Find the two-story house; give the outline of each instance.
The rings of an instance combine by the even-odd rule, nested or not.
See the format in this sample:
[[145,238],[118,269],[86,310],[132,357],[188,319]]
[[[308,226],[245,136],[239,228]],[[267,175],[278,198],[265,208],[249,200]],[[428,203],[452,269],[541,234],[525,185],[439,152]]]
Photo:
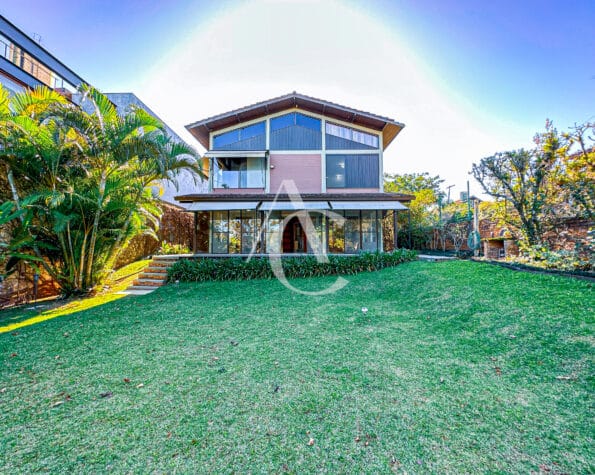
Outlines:
[[[386,232],[387,215],[394,216],[397,211],[408,209],[402,204],[412,200],[413,196],[383,192],[383,153],[403,128],[403,124],[390,119],[293,92],[289,94],[205,119],[186,126],[187,130],[208,150],[209,193],[187,194],[176,197],[194,216],[195,229],[193,247],[195,253],[225,254],[326,252],[331,253],[355,253],[361,251],[382,251]],[[396,236],[396,229],[391,229],[390,236]],[[396,226],[396,220],[390,219],[391,226]],[[311,223],[309,229],[305,229],[305,222]]]

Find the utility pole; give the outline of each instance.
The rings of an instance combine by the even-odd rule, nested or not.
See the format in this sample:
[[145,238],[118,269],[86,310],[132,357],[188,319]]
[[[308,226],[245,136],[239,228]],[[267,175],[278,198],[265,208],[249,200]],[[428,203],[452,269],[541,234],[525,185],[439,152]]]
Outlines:
[[455,186],[456,185],[451,185],[447,187],[448,192],[447,203],[448,205],[450,202],[450,192],[451,188]]

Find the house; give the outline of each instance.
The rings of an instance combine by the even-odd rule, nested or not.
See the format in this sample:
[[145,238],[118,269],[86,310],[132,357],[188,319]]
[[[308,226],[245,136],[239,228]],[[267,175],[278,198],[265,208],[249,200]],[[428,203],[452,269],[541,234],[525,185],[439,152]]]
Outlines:
[[381,251],[396,247],[393,236],[397,236],[395,215],[414,197],[408,195],[383,192],[383,153],[405,126],[400,122],[384,117],[293,92],[289,94],[218,115],[187,125],[187,129],[207,151],[209,178],[207,193],[182,194],[176,197],[194,216],[193,252],[198,253],[218,254],[325,253],[356,253],[362,251]]

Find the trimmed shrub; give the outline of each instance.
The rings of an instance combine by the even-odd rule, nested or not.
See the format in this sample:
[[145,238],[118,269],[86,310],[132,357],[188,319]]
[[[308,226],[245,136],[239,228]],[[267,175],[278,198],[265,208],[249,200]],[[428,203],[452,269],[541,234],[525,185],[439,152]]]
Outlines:
[[[282,257],[282,263],[286,278],[297,278],[336,275],[351,275],[361,272],[378,270],[416,259],[417,255],[415,251],[404,249],[398,249],[392,252],[382,253],[363,253],[349,256],[329,255],[327,263],[318,262],[315,256]],[[211,258],[183,259],[179,260],[169,268],[167,281],[195,282],[264,279],[270,279],[275,277],[267,258],[263,256],[253,258],[249,261],[239,257],[215,259]]]

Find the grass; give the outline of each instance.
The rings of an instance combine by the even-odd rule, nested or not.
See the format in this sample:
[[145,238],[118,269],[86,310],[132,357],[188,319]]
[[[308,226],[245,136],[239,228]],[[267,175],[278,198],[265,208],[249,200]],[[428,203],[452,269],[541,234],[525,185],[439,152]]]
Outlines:
[[90,297],[80,297],[63,301],[57,300],[43,301],[6,310],[0,310],[0,334],[8,332],[43,321],[93,308],[124,297],[120,292],[128,288],[137,277],[140,272],[149,264],[150,260],[141,260],[123,267],[114,272],[106,281],[106,289]]
[[[145,296],[131,297],[0,335],[0,473],[65,472],[167,473],[176,472],[277,472],[518,473],[593,473],[593,320],[595,301],[591,284],[562,277],[522,273],[478,263],[453,261],[442,263],[411,262],[398,267],[349,277],[350,284],[336,294],[314,297],[289,292],[275,280],[172,285]],[[329,285],[335,277],[294,280],[293,284],[313,291]]]

